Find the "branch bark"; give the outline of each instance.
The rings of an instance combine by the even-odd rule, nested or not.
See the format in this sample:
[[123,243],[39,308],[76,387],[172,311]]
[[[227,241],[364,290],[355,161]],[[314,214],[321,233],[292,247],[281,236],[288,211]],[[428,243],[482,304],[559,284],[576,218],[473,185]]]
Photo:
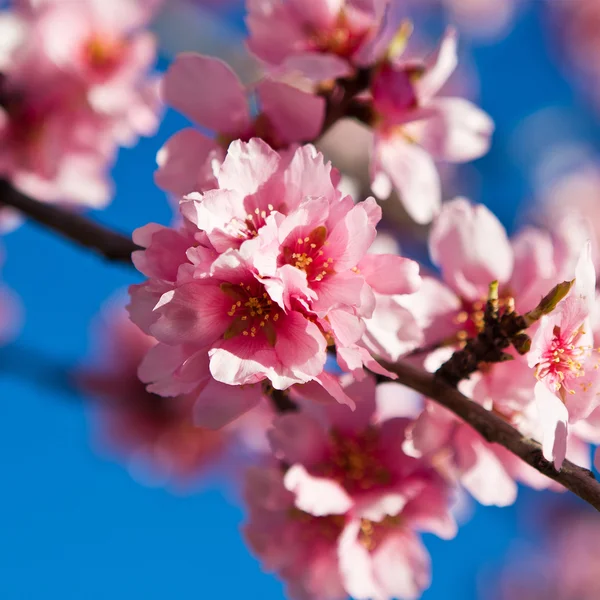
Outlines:
[[396,363],[381,363],[384,367],[398,376],[397,382],[419,392],[450,410],[480,433],[489,442],[496,443],[504,447],[541,473],[560,484],[600,511],[600,484],[595,478],[592,472],[566,460],[559,472],[555,469],[552,463],[544,458],[540,444],[533,440],[525,437],[503,419],[469,399],[452,386],[436,376],[402,362]]
[[79,245],[93,250],[108,260],[132,265],[131,255],[133,251],[141,249],[129,237],[114,231],[93,221],[86,217],[55,205],[40,202],[29,197],[17,190],[7,180],[0,180],[0,204],[14,208],[39,224],[44,226]]

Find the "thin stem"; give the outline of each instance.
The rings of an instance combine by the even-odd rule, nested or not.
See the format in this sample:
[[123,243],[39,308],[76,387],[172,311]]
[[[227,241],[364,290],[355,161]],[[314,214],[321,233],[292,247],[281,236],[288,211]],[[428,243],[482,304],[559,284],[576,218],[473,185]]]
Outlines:
[[0,205],[13,207],[34,221],[58,233],[64,237],[84,247],[94,250],[105,258],[110,261],[132,264],[131,253],[140,248],[134,244],[130,237],[123,235],[97,223],[84,216],[55,205],[40,202],[29,197],[14,188],[8,181],[0,179]]
[[487,441],[499,444],[541,473],[560,484],[600,511],[600,484],[595,478],[592,472],[565,460],[560,471],[556,470],[551,462],[544,458],[540,444],[533,440],[525,437],[503,419],[466,397],[454,387],[436,376],[423,371],[403,362],[392,364],[382,363],[384,367],[398,376],[397,382],[419,392],[450,410],[480,433]]

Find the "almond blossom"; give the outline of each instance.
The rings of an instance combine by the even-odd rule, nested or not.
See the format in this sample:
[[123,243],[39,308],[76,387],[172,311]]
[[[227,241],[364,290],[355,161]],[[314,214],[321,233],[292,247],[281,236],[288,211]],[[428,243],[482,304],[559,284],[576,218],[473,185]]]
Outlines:
[[[318,381],[343,403],[349,399],[324,370],[328,344],[335,342],[342,365],[360,373],[364,364],[379,372],[385,372],[372,358],[360,339],[364,331],[364,321],[373,311],[373,289],[384,294],[412,293],[421,284],[416,264],[399,256],[364,256],[372,242],[381,213],[372,198],[356,205],[338,190],[339,177],[311,146],[301,147],[286,161],[260,139],[233,142],[216,176],[219,188],[187,196],[179,205],[185,222],[179,232],[151,225],[139,231],[134,239],[149,249],[133,258],[140,269],[151,278],[147,283],[132,287],[131,318],[160,342],[140,377],[151,383],[150,390],[163,394],[190,392],[194,387],[209,385],[212,379],[231,386],[244,386],[238,394],[249,396],[252,386],[268,380],[275,389],[287,389],[290,385]],[[229,405],[228,420],[251,407],[252,400]]]
[[[218,59],[191,53],[178,54],[162,81],[162,95],[165,102],[183,114],[196,124],[215,133],[214,139],[196,129],[186,128],[173,135],[158,153],[157,160],[159,167],[155,175],[155,181],[161,188],[179,196],[195,191],[203,191],[216,187],[214,170],[223,161],[229,142],[236,139],[247,140],[258,135],[274,148],[282,148],[294,142],[309,141],[317,137],[323,123],[325,104],[324,99],[281,82],[265,77],[253,87],[245,88],[231,68]],[[255,116],[251,115],[250,104],[253,95],[257,98],[261,111]],[[210,94],[205,91],[210,87]]]
[[[266,404],[262,404],[231,426],[216,431],[198,426],[195,407],[196,398],[193,393],[165,399],[148,391],[138,377],[138,370],[145,356],[156,343],[151,337],[145,334],[130,321],[119,303],[113,301],[106,308],[97,324],[96,338],[97,348],[102,357],[77,374],[76,381],[83,393],[96,401],[92,404],[93,422],[97,437],[108,450],[115,451],[126,460],[128,466],[135,475],[151,476],[153,480],[179,486],[188,483],[215,466],[227,466],[230,472],[230,460],[238,447],[255,452],[265,449],[264,431],[269,425],[272,416]],[[211,393],[218,395],[227,392],[226,386],[214,386]]]
[[586,419],[599,404],[598,391],[600,384],[600,365],[593,343],[593,334],[591,328],[591,316],[595,306],[596,273],[591,257],[591,244],[588,242],[582,253],[576,268],[575,283],[569,295],[561,302],[553,313],[543,317],[532,343],[532,348],[528,356],[529,365],[535,368],[538,381],[535,388],[535,396],[545,421],[543,444],[544,456],[559,469],[565,457],[568,423]]
[[[139,135],[153,133],[157,126],[158,103],[155,82],[146,75],[156,56],[151,35],[140,30],[152,14],[151,6],[141,0],[129,0],[117,10],[112,2],[58,0],[39,2],[23,0],[12,9],[0,13],[0,31],[5,42],[1,46],[0,63],[3,75],[0,90],[0,137],[2,144],[0,155],[0,173],[20,189],[40,200],[100,207],[109,202],[111,191],[107,172],[119,145],[133,143]],[[129,37],[130,27],[134,33]]]
[[434,161],[465,162],[478,158],[488,151],[494,125],[489,116],[469,101],[461,98],[436,97],[438,93],[455,69],[457,64],[455,31],[448,30],[436,53],[422,63],[394,58],[380,65],[371,84],[373,100],[375,137],[370,167],[373,193],[380,199],[387,199],[393,188],[397,191],[409,215],[418,223],[428,223],[439,212],[441,200],[440,178]]
[[[276,419],[270,437],[275,455],[290,466],[284,476],[280,470],[264,469],[251,472],[248,479],[247,498],[250,508],[250,519],[245,532],[252,548],[265,563],[266,568],[277,571],[287,583],[292,597],[307,598],[343,598],[349,595],[358,599],[418,598],[430,581],[429,558],[416,532],[426,530],[448,539],[455,534],[456,526],[449,510],[451,491],[440,476],[426,463],[404,455],[401,448],[408,419],[391,414],[377,418],[374,381],[368,379],[361,382],[344,381],[347,393],[356,399],[357,411],[338,405],[308,405],[305,413],[283,415]],[[399,406],[396,414],[402,414],[406,407]]]
[[247,44],[251,52],[277,72],[295,72],[316,81],[333,79],[350,76],[355,68],[373,62],[374,50],[390,42],[396,32],[393,15],[385,13],[390,0],[285,0],[250,0],[246,3],[248,12],[246,22],[249,32]]

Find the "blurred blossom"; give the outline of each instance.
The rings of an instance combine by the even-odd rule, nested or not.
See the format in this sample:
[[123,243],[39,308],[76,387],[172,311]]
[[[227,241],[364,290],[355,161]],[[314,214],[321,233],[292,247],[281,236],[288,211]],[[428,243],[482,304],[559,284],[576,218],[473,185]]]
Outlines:
[[568,505],[547,512],[543,521],[546,529],[536,547],[531,544],[516,546],[514,552],[509,556],[508,563],[500,574],[500,581],[491,586],[489,581],[484,582],[486,589],[496,591],[481,593],[481,598],[487,600],[597,600],[600,596],[600,581],[598,574],[600,567],[600,558],[597,551],[598,541],[600,537],[600,519],[597,514],[578,506]]
[[600,3],[596,0],[569,0],[567,1],[549,1],[544,3],[547,10],[550,23],[550,32],[549,39],[558,59],[563,65],[566,76],[570,78],[575,78],[576,83],[587,93],[596,107],[600,110],[600,63],[597,58],[600,54]]
[[166,398],[147,392],[137,373],[140,363],[155,341],[143,333],[128,319],[126,311],[114,302],[104,312],[96,327],[96,361],[77,376],[77,383],[84,394],[95,400],[91,406],[94,427],[103,446],[120,455],[134,475],[144,478],[145,482],[162,483],[178,486],[193,481],[212,468],[227,466],[230,473],[233,467],[232,461],[236,448],[249,450],[252,454],[266,450],[265,432],[271,420],[271,411],[265,404],[252,411],[233,426],[216,431],[196,426],[194,420],[194,395],[188,395]]
[[154,38],[144,30],[159,2],[147,0],[20,0],[13,9],[0,13],[0,142],[0,173],[23,191],[43,201],[98,207],[104,206],[110,200],[111,192],[108,170],[120,145],[132,145],[140,135],[153,134],[158,124],[158,101],[156,81],[147,75],[155,60]]
[[[355,412],[346,406],[313,402],[310,384],[301,389],[303,412],[278,416],[269,435],[274,455],[289,467],[285,473],[279,468],[256,468],[247,473],[246,497],[249,507],[249,521],[244,528],[248,543],[267,569],[277,572],[286,583],[290,599],[341,600],[350,595],[358,600],[403,598],[416,600],[430,583],[430,558],[420,539],[419,532],[431,532],[445,539],[451,539],[456,534],[456,524],[451,513],[453,489],[427,462],[409,457],[401,449],[405,429],[414,410],[411,394],[405,404],[404,387],[393,384],[377,388],[370,376],[359,383],[346,375],[341,381],[349,396],[356,400]],[[381,395],[392,395],[396,410],[393,414],[388,403],[385,417],[378,412]]]

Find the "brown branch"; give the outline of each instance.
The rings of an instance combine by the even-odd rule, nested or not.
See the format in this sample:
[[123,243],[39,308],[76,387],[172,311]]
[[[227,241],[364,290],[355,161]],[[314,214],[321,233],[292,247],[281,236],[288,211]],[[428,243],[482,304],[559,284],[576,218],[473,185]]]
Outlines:
[[133,251],[140,249],[130,238],[97,223],[84,216],[55,205],[40,202],[29,197],[14,188],[8,181],[0,179],[0,205],[13,207],[34,221],[58,233],[64,237],[84,247],[94,250],[105,258],[110,261],[132,264],[131,255]]
[[526,438],[500,417],[467,398],[454,387],[435,376],[402,362],[394,364],[382,363],[384,367],[398,376],[397,382],[421,393],[451,411],[474,428],[489,442],[497,443],[507,449],[535,469],[563,486],[600,511],[600,484],[595,478],[592,472],[565,460],[561,469],[557,471],[551,462],[543,457],[540,444],[532,439]]

